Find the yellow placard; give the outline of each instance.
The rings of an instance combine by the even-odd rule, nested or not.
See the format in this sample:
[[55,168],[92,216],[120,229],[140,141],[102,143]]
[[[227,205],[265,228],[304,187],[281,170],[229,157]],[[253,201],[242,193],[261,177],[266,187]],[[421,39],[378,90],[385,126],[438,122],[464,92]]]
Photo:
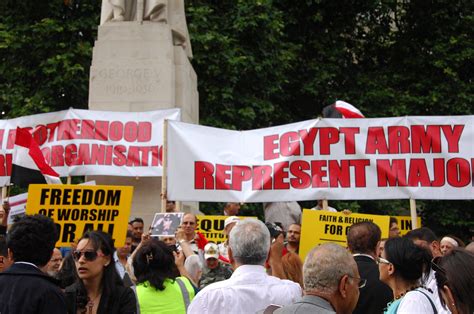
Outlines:
[[68,247],[73,242],[78,239],[88,230],[101,230],[112,235],[116,247],[120,247],[124,245],[131,205],[133,192],[133,187],[129,186],[98,186],[29,184],[28,195],[26,209],[27,215],[40,214],[51,217],[57,225],[60,231],[60,235],[56,246],[61,247]]
[[347,246],[347,232],[349,227],[355,223],[365,221],[370,221],[378,225],[382,232],[382,238],[388,237],[389,223],[389,216],[362,214],[354,214],[347,215],[340,212],[333,212],[318,210],[303,209],[301,236],[299,254],[303,261],[309,251],[316,246],[326,242],[333,242],[345,247]]
[[[206,215],[197,215],[198,222],[198,226],[197,231],[204,235],[208,241],[213,242],[218,244],[226,241],[227,237],[223,232],[225,219],[230,216]],[[239,216],[240,219],[251,218],[257,219],[257,217]]]
[[[398,226],[400,230],[400,236],[403,236],[412,230],[412,224],[411,217],[409,216],[395,216],[395,217],[398,221]],[[421,218],[419,217],[417,217],[417,226],[418,228],[422,227],[421,222]]]

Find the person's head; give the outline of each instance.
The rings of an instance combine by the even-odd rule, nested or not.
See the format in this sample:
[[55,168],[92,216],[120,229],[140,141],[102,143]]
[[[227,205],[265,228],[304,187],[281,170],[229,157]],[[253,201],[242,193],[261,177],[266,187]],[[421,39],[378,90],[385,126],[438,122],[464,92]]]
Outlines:
[[474,312],[474,302],[472,286],[474,282],[474,254],[468,251],[459,248],[455,248],[445,255],[435,258],[432,263],[432,267],[435,272],[435,276],[439,294],[442,301],[449,309],[453,313],[469,314]]
[[224,228],[223,232],[225,235],[229,236],[230,232],[232,229],[240,220],[237,216],[230,216],[224,220]]
[[6,238],[2,235],[0,235],[0,273],[7,269],[12,263],[8,256],[8,252]]
[[172,246],[176,246],[177,240],[176,242],[176,237],[172,236],[164,236],[160,237],[160,240],[164,242],[167,245],[171,247]]
[[109,234],[99,231],[90,231],[85,233],[79,241],[75,250],[72,254],[75,261],[75,264],[78,276],[82,283],[87,282],[91,282],[95,280],[100,280],[102,288],[110,292],[117,281],[118,275],[116,271],[113,256],[114,250],[113,241]]
[[347,236],[347,241],[348,247],[352,253],[368,254],[376,257],[378,243],[380,242],[381,236],[381,231],[379,227],[372,222],[366,221],[364,222],[360,222],[352,225],[349,230]]
[[240,203],[230,202],[224,206],[224,214],[228,216],[237,216],[239,213],[240,207]]
[[198,284],[200,280],[202,275],[202,271],[203,267],[199,256],[194,254],[186,258],[184,265],[185,268],[194,283]]
[[183,218],[181,225],[182,228],[186,236],[190,238],[194,237],[196,228],[197,228],[197,218],[194,214],[190,213],[186,213]]
[[256,219],[247,218],[247,219],[242,220],[234,227],[230,233],[229,246],[229,258],[234,266],[247,265],[264,265],[268,255],[270,247],[270,232],[264,223]]
[[133,233],[129,231],[127,231],[125,241],[124,246],[117,248],[117,256],[120,258],[126,258],[130,255],[132,243]]
[[207,268],[211,270],[217,268],[219,265],[218,257],[219,259],[219,253],[217,244],[213,243],[207,243],[204,248],[204,257],[206,261]]
[[448,235],[446,236],[445,236],[441,239],[440,244],[441,253],[444,255],[450,252],[453,248],[458,247],[464,247],[464,244],[462,240],[461,240],[457,237],[453,235]]
[[302,290],[304,288],[303,283],[303,271],[302,273],[303,264],[300,258],[296,253],[289,252],[282,257],[282,262],[283,270],[287,279],[288,279],[301,285]]
[[166,205],[166,209],[165,207],[166,212],[175,212],[176,210],[176,202],[174,201],[167,200]]
[[398,220],[394,217],[390,217],[389,226],[389,238],[393,238],[400,237],[400,230],[398,224]]
[[58,248],[54,248],[53,253],[50,260],[47,264],[45,268],[46,272],[52,277],[56,277],[59,271],[62,261],[62,256],[61,252]]
[[303,265],[303,270],[304,290],[306,295],[316,295],[322,297],[330,302],[335,309],[337,313],[352,313],[357,303],[359,296],[359,286],[364,286],[366,281],[360,278],[357,266],[351,254],[345,248],[333,243],[326,243],[312,249],[308,254]]
[[293,245],[299,246],[301,233],[301,225],[299,224],[293,223],[295,224],[291,224],[288,228],[287,235],[287,242]]
[[133,233],[133,225],[131,221],[128,223],[127,230],[128,231],[129,231]]
[[422,227],[410,231],[404,236],[410,239],[417,245],[430,251],[433,257],[441,256],[440,244],[437,237],[432,230],[426,227]]
[[174,256],[172,251],[165,243],[154,238],[143,245],[136,254],[133,260],[133,266],[135,275],[138,283],[150,282],[151,286],[161,291],[165,289],[163,284],[166,279],[175,280],[177,273]]
[[36,215],[30,216],[28,214],[12,225],[7,237],[7,244],[9,251],[10,259],[16,262],[29,262],[41,268],[49,262],[58,237],[58,231],[51,218],[40,215]]
[[420,281],[420,279],[423,284],[429,272],[429,267],[431,259],[431,255],[429,251],[414,244],[412,240],[402,237],[404,238],[396,238],[388,239],[385,244],[384,251],[381,258],[378,258],[380,276],[380,280],[388,285],[393,288],[395,283],[402,281],[408,285],[413,286],[417,286]]
[[130,222],[132,229],[133,240],[136,242],[138,241],[139,242],[141,241],[141,237],[144,231],[144,222],[142,218],[135,218],[131,221]]

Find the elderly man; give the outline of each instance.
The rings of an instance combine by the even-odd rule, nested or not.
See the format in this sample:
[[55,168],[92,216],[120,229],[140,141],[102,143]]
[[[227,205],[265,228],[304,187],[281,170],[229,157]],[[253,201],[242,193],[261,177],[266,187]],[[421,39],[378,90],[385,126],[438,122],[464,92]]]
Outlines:
[[357,314],[361,313],[382,313],[386,307],[388,302],[393,299],[393,294],[391,288],[379,280],[379,269],[376,262],[377,254],[377,247],[381,237],[381,230],[377,225],[371,222],[360,222],[351,226],[347,235],[347,241],[348,247],[353,255],[357,265],[360,276],[367,280],[366,286],[360,290],[360,296],[356,307],[353,313]]
[[253,313],[263,310],[271,304],[289,305],[301,297],[301,289],[299,285],[291,281],[283,280],[267,275],[263,266],[268,255],[270,247],[270,234],[267,228],[262,222],[255,219],[246,219],[239,222],[232,230],[230,234],[229,251],[229,259],[235,271],[229,279],[209,285],[200,292],[191,303],[187,313],[219,313],[223,311],[230,313]]
[[323,314],[336,313],[341,314],[352,313],[357,303],[359,296],[359,287],[365,286],[365,280],[360,278],[358,273],[357,266],[352,256],[342,247],[333,243],[326,243],[313,249],[307,256],[303,268],[305,295],[302,299],[294,304],[276,310],[274,313],[310,313]]
[[51,277],[56,278],[57,275],[59,271],[62,261],[62,256],[61,252],[58,248],[54,248],[51,258],[47,264],[45,268],[46,273],[48,273]]

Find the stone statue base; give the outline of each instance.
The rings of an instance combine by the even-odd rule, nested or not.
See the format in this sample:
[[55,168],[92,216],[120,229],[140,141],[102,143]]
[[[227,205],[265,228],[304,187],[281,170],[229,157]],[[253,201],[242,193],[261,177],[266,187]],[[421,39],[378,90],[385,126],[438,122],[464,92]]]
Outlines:
[[[98,39],[95,43],[90,74],[89,97],[89,109],[94,110],[141,112],[160,109],[181,108],[182,121],[192,123],[199,123],[199,99],[197,89],[197,77],[183,47],[173,45],[172,32],[168,24],[145,21],[141,23],[134,21],[129,22],[110,22],[100,26],[98,32]],[[88,179],[96,180],[97,184],[126,185],[133,185],[135,189],[132,206],[132,216],[143,217],[147,226],[151,223],[154,213],[161,209],[161,178],[133,178],[105,176],[89,176]],[[184,203],[183,210],[195,212],[197,209],[197,203]]]

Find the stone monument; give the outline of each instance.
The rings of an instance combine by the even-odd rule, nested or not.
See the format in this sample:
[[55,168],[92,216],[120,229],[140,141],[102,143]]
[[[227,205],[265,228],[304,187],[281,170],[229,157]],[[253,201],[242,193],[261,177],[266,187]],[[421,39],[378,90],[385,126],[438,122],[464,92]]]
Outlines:
[[[92,64],[90,72],[89,99],[89,109],[111,111],[146,111],[173,108],[181,108],[182,122],[199,123],[198,108],[197,77],[189,60],[193,56],[185,17],[184,0],[102,0],[101,22],[98,31],[98,38],[94,45]],[[89,176],[88,179],[96,180],[97,184],[133,185],[135,189],[132,206],[132,216],[145,218],[145,225],[150,225],[154,213],[161,209],[161,177],[144,177],[138,178],[106,176]],[[197,203],[187,203],[182,205],[184,211],[197,211]]]

